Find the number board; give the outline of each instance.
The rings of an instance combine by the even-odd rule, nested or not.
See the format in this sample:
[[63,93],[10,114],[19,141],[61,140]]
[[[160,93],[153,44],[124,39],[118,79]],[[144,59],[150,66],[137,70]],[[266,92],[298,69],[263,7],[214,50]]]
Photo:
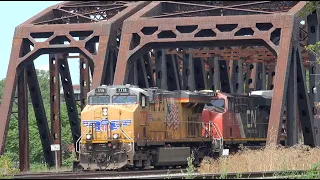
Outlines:
[[129,93],[129,88],[116,88],[116,92],[119,93]]
[[97,93],[105,93],[106,91],[106,89],[102,88],[98,88],[94,91]]

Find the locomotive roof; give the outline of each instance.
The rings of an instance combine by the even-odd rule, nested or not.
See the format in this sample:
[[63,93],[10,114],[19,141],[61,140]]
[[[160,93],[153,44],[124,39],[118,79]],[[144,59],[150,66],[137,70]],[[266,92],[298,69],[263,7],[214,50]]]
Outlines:
[[186,90],[180,90],[170,91],[156,88],[156,87],[142,89],[137,86],[128,84],[126,85],[102,85],[92,90],[87,95],[91,95],[95,93],[99,93],[95,90],[100,89],[105,89],[105,93],[112,94],[117,94],[115,89],[122,88],[128,88],[131,94],[132,93],[141,93],[147,96],[149,96],[153,93],[158,94],[156,95],[162,94],[163,97],[171,97],[177,99],[179,99],[184,102],[197,103],[210,103],[212,95],[213,96],[215,96],[215,94],[213,91],[211,94],[205,91],[196,91],[194,92]]
[[145,90],[151,93],[150,91],[153,91],[158,95],[162,94],[164,98],[165,97],[170,97],[181,100],[182,102],[195,103],[210,103],[211,101],[211,97],[214,96],[207,93],[201,92],[197,92],[199,91],[194,92],[186,90],[179,90],[171,91],[163,90],[155,88],[150,88]]
[[273,92],[265,91],[251,91],[253,92],[249,95],[244,93],[242,94],[230,93],[220,92],[220,94],[222,94],[227,97],[259,97],[267,99],[271,99],[272,98],[272,94],[269,94]]

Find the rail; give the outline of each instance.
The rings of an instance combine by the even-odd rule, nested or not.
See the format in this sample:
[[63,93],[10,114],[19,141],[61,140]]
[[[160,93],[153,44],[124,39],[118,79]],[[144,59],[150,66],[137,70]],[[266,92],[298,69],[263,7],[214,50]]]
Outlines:
[[132,171],[123,171],[125,172],[114,171],[92,172],[93,171],[77,173],[71,172],[47,173],[18,174],[11,177],[14,179],[44,179],[42,178],[51,179],[90,179],[94,178],[105,179],[166,179],[170,178],[181,179],[186,179],[186,177],[191,177],[194,179],[250,179],[262,179],[260,178],[269,179],[294,178],[301,178],[305,177],[314,178],[320,178],[320,171],[308,171],[304,170],[290,171],[277,171],[255,172],[229,173],[200,173],[196,172],[192,173],[187,173],[186,170],[180,169],[170,169],[168,170],[154,170]]

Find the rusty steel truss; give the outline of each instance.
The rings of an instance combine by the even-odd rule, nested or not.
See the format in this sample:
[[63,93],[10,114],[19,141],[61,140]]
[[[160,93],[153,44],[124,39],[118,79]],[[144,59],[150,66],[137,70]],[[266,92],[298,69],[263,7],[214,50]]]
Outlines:
[[[186,89],[191,90],[210,89],[233,93],[248,93],[253,90],[274,90],[269,121],[267,144],[278,144],[281,130],[281,123],[285,119],[287,124],[288,146],[298,143],[298,131],[302,130],[305,144],[315,146],[319,144],[318,131],[319,126],[318,109],[320,98],[316,92],[319,78],[320,66],[314,63],[316,58],[305,51],[303,47],[319,40],[319,28],[316,13],[309,15],[304,26],[300,24],[301,19],[296,15],[305,6],[306,2],[290,1],[183,1],[155,1],[151,2],[141,1],[75,1],[73,2],[64,2],[46,9],[17,27],[15,31],[7,76],[2,98],[0,124],[0,154],[4,153],[7,132],[16,90],[18,95],[19,149],[20,170],[25,171],[29,170],[28,91],[33,105],[46,162],[50,165],[54,165],[54,156],[50,149],[50,144],[61,144],[60,103],[60,81],[63,89],[74,144],[78,140],[80,133],[79,115],[75,98],[67,58],[74,58],[68,53],[79,53],[80,65],[80,104],[82,110],[86,103],[86,92],[102,84],[133,84],[143,87],[157,87],[170,90]],[[35,67],[33,61],[42,54],[49,54],[50,84],[50,113],[51,128],[49,128],[37,78]],[[310,70],[310,93],[308,93],[306,79],[306,70]],[[58,163],[61,167],[61,150],[58,154]],[[44,37],[45,41],[37,41]]]

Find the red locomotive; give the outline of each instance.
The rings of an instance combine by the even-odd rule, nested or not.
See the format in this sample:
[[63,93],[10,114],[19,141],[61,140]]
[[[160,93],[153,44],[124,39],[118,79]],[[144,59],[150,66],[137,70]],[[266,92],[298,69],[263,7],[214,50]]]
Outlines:
[[[245,146],[264,146],[266,141],[271,103],[272,91],[254,91],[247,95],[243,95],[227,93],[224,93],[217,91],[210,104],[206,104],[202,113],[202,123],[207,125],[202,130],[202,135],[206,137],[213,137],[214,141],[212,146],[216,147],[217,151],[221,152],[222,148],[228,148],[237,147],[241,144]],[[285,126],[282,126],[281,143],[284,143],[285,137]],[[211,92],[206,90],[202,92],[210,93]],[[213,123],[210,126],[209,123]]]

